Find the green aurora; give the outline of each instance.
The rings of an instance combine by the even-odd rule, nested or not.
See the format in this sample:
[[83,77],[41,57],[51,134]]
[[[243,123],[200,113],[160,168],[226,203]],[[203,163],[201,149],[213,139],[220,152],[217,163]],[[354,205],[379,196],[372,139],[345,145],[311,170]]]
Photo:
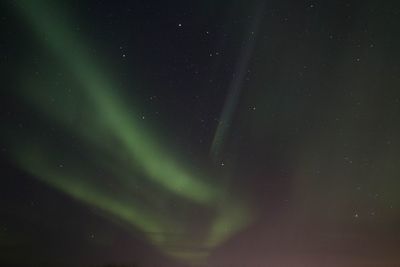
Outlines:
[[[76,88],[73,90],[52,86],[50,81],[34,78],[23,84],[20,94],[46,122],[58,125],[63,131],[63,137],[77,139],[82,145],[78,152],[53,138],[44,137],[38,138],[35,143],[21,141],[26,139],[22,137],[15,142],[14,156],[16,161],[24,170],[53,187],[84,203],[98,208],[104,211],[105,215],[143,233],[147,240],[166,254],[193,264],[204,262],[212,249],[244,227],[250,222],[252,215],[245,202],[228,190],[225,182],[210,179],[210,175],[199,173],[170,152],[160,141],[162,137],[155,134],[130,104],[125,102],[123,95],[109,76],[109,72],[91,53],[84,38],[72,29],[65,11],[60,13],[61,7],[52,7],[45,1],[18,1],[20,13],[38,40],[48,48],[66,72],[65,83]],[[204,215],[200,220],[207,220],[206,229],[198,229],[197,224],[185,219],[185,214],[193,209],[198,210]],[[163,208],[166,203],[178,203],[173,211],[167,213]],[[110,190],[106,182],[111,179],[118,190]],[[101,165],[105,175],[100,175],[96,169],[96,165]],[[49,100],[49,95],[57,100],[54,104]],[[79,107],[73,104],[77,101],[83,103]]]

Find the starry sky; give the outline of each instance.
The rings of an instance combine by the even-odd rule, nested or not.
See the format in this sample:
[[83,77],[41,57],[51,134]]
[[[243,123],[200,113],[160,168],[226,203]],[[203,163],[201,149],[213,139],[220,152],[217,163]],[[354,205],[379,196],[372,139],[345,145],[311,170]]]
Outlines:
[[0,120],[0,264],[7,266],[125,266],[172,267],[201,266],[217,267],[300,266],[400,266],[400,51],[400,4],[396,1],[296,1],[292,0],[168,1],[95,1],[5,0],[0,3],[0,71],[1,75]]

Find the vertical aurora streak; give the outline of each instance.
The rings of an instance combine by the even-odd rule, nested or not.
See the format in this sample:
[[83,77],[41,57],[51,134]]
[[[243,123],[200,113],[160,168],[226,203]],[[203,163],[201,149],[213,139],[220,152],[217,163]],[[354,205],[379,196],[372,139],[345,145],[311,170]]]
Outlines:
[[264,3],[258,4],[255,9],[255,16],[249,28],[251,28],[246,35],[246,41],[236,64],[236,69],[233,75],[232,81],[231,81],[225,103],[221,113],[210,151],[211,157],[214,162],[218,161],[223,148],[227,133],[232,123],[235,111],[239,101],[244,80],[246,77],[249,64],[254,48],[257,35],[263,15],[264,7]]

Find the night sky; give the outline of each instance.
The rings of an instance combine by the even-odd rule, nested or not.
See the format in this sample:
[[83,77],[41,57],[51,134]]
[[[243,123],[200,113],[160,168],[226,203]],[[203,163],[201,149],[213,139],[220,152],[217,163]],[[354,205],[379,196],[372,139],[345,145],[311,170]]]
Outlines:
[[302,1],[290,0],[248,1],[242,0],[220,1],[103,1],[5,0],[0,3],[0,121],[0,266],[104,266],[185,267],[189,266],[242,267],[400,266],[400,1]]

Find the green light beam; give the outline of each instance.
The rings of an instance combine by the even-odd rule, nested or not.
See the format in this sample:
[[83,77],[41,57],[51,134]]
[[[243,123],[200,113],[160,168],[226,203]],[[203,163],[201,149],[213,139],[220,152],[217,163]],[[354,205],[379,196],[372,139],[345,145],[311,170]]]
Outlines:
[[[76,111],[67,99],[56,106],[48,103],[41,97],[48,90],[57,93],[55,88],[32,88],[32,84],[25,84],[23,93],[32,105],[43,114],[45,119],[54,121],[63,127],[67,133],[74,133],[81,142],[85,142],[96,151],[100,151],[114,160],[117,167],[104,164],[105,168],[121,182],[123,196],[113,195],[104,188],[97,179],[96,173],[91,166],[81,167],[69,167],[68,170],[57,168],[58,164],[54,160],[57,154],[64,153],[65,148],[61,147],[55,152],[52,143],[43,141],[36,145],[31,144],[28,137],[20,144],[15,145],[15,159],[22,168],[41,180],[78,200],[101,209],[105,212],[141,230],[155,246],[159,247],[166,254],[192,263],[200,262],[206,258],[210,250],[223,242],[250,222],[251,215],[244,203],[235,196],[235,201],[218,182],[212,182],[205,176],[185,167],[175,159],[162,147],[156,143],[153,135],[139,119],[135,119],[134,108],[129,108],[118,92],[118,88],[103,74],[108,73],[90,54],[90,50],[85,47],[82,40],[76,32],[72,31],[68,19],[55,8],[49,8],[55,2],[21,0],[16,3],[39,40],[43,42],[76,79],[87,113],[81,128],[69,123]],[[139,173],[148,183],[153,192],[159,194],[159,199],[178,198],[185,199],[190,207],[200,206],[210,211],[213,215],[205,235],[198,237],[190,231],[190,225],[180,222],[176,214],[160,215],[160,209],[154,204],[141,205],[135,200],[130,200],[126,195],[134,194],[131,181],[139,181],[134,175]],[[103,162],[108,158],[87,152],[90,156],[91,161]],[[118,143],[117,147],[109,146]]]
[[230,84],[228,94],[222,111],[220,117],[217,128],[215,133],[210,151],[211,158],[215,163],[219,160],[221,151],[222,151],[225,141],[227,133],[233,121],[233,116],[237,107],[242,89],[244,80],[246,76],[250,60],[254,49],[256,36],[259,29],[262,16],[262,12],[264,9],[264,3],[260,6],[257,6],[255,17],[250,28],[250,34],[245,38],[248,39],[243,47],[242,52],[237,63],[233,78]]

